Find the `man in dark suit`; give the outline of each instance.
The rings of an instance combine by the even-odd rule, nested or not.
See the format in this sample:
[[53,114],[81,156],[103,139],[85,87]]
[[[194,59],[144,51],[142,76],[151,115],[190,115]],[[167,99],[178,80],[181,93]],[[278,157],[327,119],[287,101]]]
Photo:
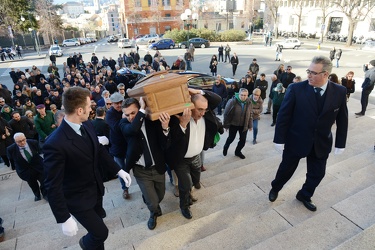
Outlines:
[[171,126],[170,136],[171,142],[167,154],[169,167],[174,168],[178,181],[181,214],[187,219],[191,219],[192,215],[189,207],[191,199],[191,191],[193,184],[196,188],[200,188],[200,178],[202,162],[200,155],[201,151],[214,147],[214,138],[218,130],[218,124],[215,116],[212,110],[216,108],[221,101],[221,97],[214,93],[209,91],[205,91],[194,89],[189,89],[190,94],[192,95],[191,99],[194,104],[194,110],[185,109],[181,116],[175,116],[171,117],[170,128]]
[[66,90],[63,95],[63,105],[65,109],[65,116],[57,130],[52,133],[45,142],[43,150],[44,154],[45,184],[48,194],[49,204],[57,222],[62,224],[63,233],[69,236],[75,235],[78,230],[77,224],[72,215],[85,227],[88,233],[80,239],[79,243],[82,249],[104,249],[104,242],[108,236],[108,229],[102,220],[106,215],[103,205],[104,186],[99,171],[99,165],[103,165],[113,174],[118,174],[125,181],[128,186],[131,184],[131,177],[117,165],[104,147],[99,143],[93,126],[88,119],[91,110],[90,91],[87,89],[79,87],[71,87]]
[[307,169],[306,180],[301,189],[297,194],[296,198],[303,203],[306,208],[312,211],[316,211],[316,205],[310,200],[316,188],[324,177],[328,156],[331,151],[333,142],[331,129],[333,124],[336,123],[336,127],[335,154],[341,154],[345,148],[347,135],[348,123],[348,112],[346,102],[346,88],[329,81],[328,77],[332,69],[332,64],[329,58],[322,56],[315,56],[306,72],[307,72],[308,80],[290,85],[287,91],[278,113],[274,138],[275,147],[279,151],[283,150],[283,157],[275,178],[271,183],[272,188],[269,194],[269,200],[272,202],[277,199],[278,193],[292,176],[296,169],[301,158],[307,157]]
[[7,154],[8,158],[12,160],[18,175],[22,180],[26,181],[32,190],[35,196],[34,201],[38,201],[41,200],[41,193],[45,199],[47,194],[44,187],[43,164],[43,158],[40,156],[41,152],[37,140],[26,139],[26,135],[20,132],[14,134],[14,143],[7,148]]
[[166,164],[164,155],[169,131],[169,122],[170,118],[167,113],[162,113],[159,117],[159,121],[151,121],[145,118],[145,109],[146,105],[142,97],[139,102],[134,98],[128,98],[123,103],[122,108],[125,118],[121,120],[119,126],[128,144],[126,156],[126,160],[125,171],[130,173],[131,168],[141,190],[143,198],[150,212],[150,217],[148,221],[148,227],[151,231],[156,227],[157,217],[163,215],[159,204],[163,200],[165,193],[165,178]]

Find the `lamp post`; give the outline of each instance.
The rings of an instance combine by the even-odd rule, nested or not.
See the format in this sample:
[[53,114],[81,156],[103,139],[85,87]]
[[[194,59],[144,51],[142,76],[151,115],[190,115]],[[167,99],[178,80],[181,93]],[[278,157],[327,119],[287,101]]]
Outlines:
[[184,13],[181,14],[181,19],[184,23],[184,27],[187,26],[187,40],[189,40],[189,34],[190,26],[194,25],[193,24],[193,21],[197,21],[198,19],[198,15],[197,13],[193,13],[192,15],[192,11],[190,9],[186,9]]
[[34,29],[30,28],[28,29],[31,33],[32,31],[32,34],[34,37],[35,44],[37,52],[38,52],[38,56],[40,56],[40,52],[39,47],[36,36],[36,31]]

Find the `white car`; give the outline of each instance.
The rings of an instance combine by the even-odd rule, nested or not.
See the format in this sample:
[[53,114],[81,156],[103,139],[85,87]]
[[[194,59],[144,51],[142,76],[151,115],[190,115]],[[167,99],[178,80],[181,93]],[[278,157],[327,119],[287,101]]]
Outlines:
[[123,38],[121,39],[119,39],[117,43],[118,44],[118,48],[134,47],[135,45],[135,43],[133,39]]
[[81,45],[79,41],[77,40],[71,39],[68,39],[64,40],[62,44],[64,47],[71,46],[77,46]]
[[49,50],[49,56],[54,55],[59,57],[63,55],[63,52],[60,46],[56,45],[52,45]]
[[144,36],[136,39],[136,43],[142,43],[146,44],[151,40],[155,41],[155,40],[159,39],[159,36],[156,34],[148,34]]
[[298,49],[303,43],[298,40],[299,39],[293,38],[288,38],[281,42],[277,43],[276,42],[276,46],[280,45],[282,47],[280,48],[289,49],[296,49],[296,48]]

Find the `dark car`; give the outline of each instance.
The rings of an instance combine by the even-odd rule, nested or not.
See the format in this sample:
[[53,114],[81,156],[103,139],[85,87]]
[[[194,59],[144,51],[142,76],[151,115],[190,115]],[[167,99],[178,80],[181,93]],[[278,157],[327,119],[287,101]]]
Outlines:
[[184,49],[184,48],[188,48],[190,43],[192,43],[195,48],[205,48],[210,46],[210,41],[202,38],[193,38],[186,41],[179,43],[178,47]]
[[123,78],[121,82],[122,82],[131,88],[135,85],[138,81],[146,76],[146,74],[141,71],[127,68],[122,68],[116,72],[121,75],[119,76]]
[[175,46],[175,44],[173,40],[171,39],[162,39],[160,40],[155,42],[149,45],[149,49],[155,49],[153,50],[160,49],[173,49]]
[[[189,88],[201,89],[208,90],[212,90],[212,88],[215,83],[216,77],[206,74],[198,72],[192,71],[176,71],[172,70],[167,73],[168,74],[177,74],[186,76],[187,81],[186,82]],[[164,72],[155,72],[155,73],[147,75],[148,76],[144,78],[143,77],[141,81],[137,82],[136,83],[136,84],[141,83],[145,81],[150,78],[157,77],[161,74],[167,74]],[[222,78],[226,84],[227,87],[231,85],[231,84],[235,82],[235,80],[231,78],[224,78],[226,77]]]

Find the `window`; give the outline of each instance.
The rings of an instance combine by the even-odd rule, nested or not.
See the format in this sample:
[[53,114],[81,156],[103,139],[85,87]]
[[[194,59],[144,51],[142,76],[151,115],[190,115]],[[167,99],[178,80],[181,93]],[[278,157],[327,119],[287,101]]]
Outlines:
[[322,17],[317,17],[316,21],[316,25],[314,26],[318,29],[321,29],[322,21]]
[[306,16],[302,16],[302,21],[301,19],[302,26],[307,26],[308,24],[308,17]]
[[331,17],[330,21],[329,30],[332,33],[339,33],[341,32],[341,28],[343,20],[343,17]]
[[111,17],[113,17],[113,14],[111,14]]
[[245,27],[245,23],[243,22],[241,22],[241,28],[244,28]]
[[162,6],[170,6],[171,4],[170,0],[162,0]]
[[289,25],[293,25],[294,23],[294,19],[291,15],[289,18]]
[[371,31],[375,31],[375,18],[372,18],[370,24],[369,29],[370,33]]
[[115,28],[113,28],[113,31],[115,31]]
[[170,31],[171,30],[171,26],[165,26],[164,29],[165,27],[165,31]]
[[171,17],[171,14],[170,13],[166,13],[165,16],[166,17]]
[[141,0],[135,0],[135,7],[142,7]]

